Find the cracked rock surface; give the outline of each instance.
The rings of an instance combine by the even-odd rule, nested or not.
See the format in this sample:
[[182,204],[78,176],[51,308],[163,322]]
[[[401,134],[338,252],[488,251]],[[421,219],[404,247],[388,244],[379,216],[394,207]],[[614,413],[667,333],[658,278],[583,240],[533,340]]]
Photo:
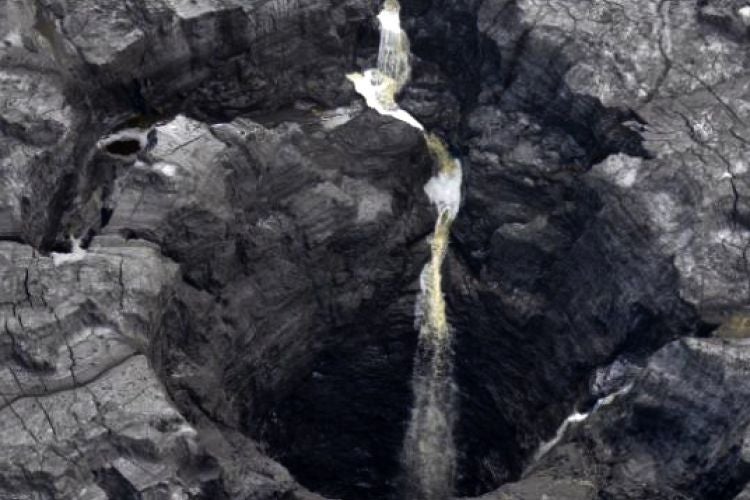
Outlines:
[[[0,0],[0,499],[360,499],[405,500],[400,455],[412,401],[411,376],[417,337],[413,314],[435,217],[423,188],[435,169],[422,135],[405,124],[366,109],[345,75],[373,65],[378,48],[377,1],[355,0]],[[463,200],[442,272],[456,359],[458,472],[452,497],[498,499],[750,499],[750,343],[750,204],[750,76],[750,7],[740,0],[402,0],[402,21],[411,41],[413,77],[398,97],[400,105],[446,141],[463,166]],[[574,410],[589,417],[560,428]]]

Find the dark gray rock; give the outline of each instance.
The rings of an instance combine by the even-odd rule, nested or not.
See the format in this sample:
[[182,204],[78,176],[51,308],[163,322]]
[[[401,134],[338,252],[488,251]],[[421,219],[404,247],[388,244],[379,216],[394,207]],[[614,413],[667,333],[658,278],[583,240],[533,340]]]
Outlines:
[[736,498],[750,477],[746,453],[748,393],[745,382],[748,363],[748,346],[746,340],[688,339],[671,343],[656,353],[636,379],[632,389],[595,413],[567,436],[566,440],[529,471],[519,483],[505,486],[486,498],[502,498],[517,491],[525,492],[519,498],[538,498],[532,495],[546,494],[554,499],[557,485],[548,478],[557,478],[565,484],[585,485],[600,498],[640,499],[645,498]]
[[[305,105],[287,115],[269,112],[303,97],[323,103],[350,102],[353,93],[344,76],[357,48],[358,23],[370,23],[371,5],[195,3],[24,3],[4,3],[2,26],[6,49],[3,53],[2,239],[34,244],[2,243],[4,359],[2,424],[5,438],[0,497],[27,498],[319,498],[301,488],[281,465],[268,458],[251,438],[261,419],[306,375],[319,352],[342,342],[347,325],[356,324],[361,310],[374,310],[404,293],[408,304],[426,250],[422,243],[432,224],[425,194],[419,194],[431,171],[424,142],[415,131],[357,107],[327,111]],[[220,124],[157,115],[176,107],[199,116],[236,115],[241,110],[264,110],[265,125],[244,119]]]
[[[209,176],[226,175],[225,195],[232,219],[223,230],[218,222],[206,225],[200,200],[195,199],[189,212],[170,205],[163,222],[150,225],[166,251],[183,263],[186,281],[192,285],[177,296],[167,314],[162,351],[169,353],[165,376],[176,399],[200,400],[202,412],[256,436],[263,420],[263,437],[285,450],[290,423],[273,416],[285,399],[305,395],[300,383],[308,384],[315,366],[343,357],[344,377],[396,370],[403,376],[394,381],[400,389],[381,382],[372,398],[366,397],[361,384],[342,385],[333,377],[319,383],[320,399],[299,403],[309,411],[338,397],[349,403],[335,411],[340,417],[359,402],[369,411],[380,405],[399,409],[387,417],[384,433],[393,433],[385,460],[396,464],[403,418],[408,404],[408,375],[413,347],[413,316],[416,282],[427,250],[422,242],[433,226],[425,194],[418,194],[431,172],[422,138],[406,126],[367,112],[336,128],[325,130],[316,117],[300,118],[301,125],[283,124],[270,129],[245,120],[213,127],[208,135],[223,148]],[[332,460],[347,460],[353,449],[341,440]],[[324,489],[320,468],[308,475],[298,469],[304,478]],[[220,199],[213,195],[201,201],[206,208],[218,208]],[[307,455],[314,452],[297,439],[292,444]],[[120,230],[114,217],[105,231]],[[358,469],[362,475],[373,463],[366,461]],[[186,147],[205,151],[197,140]],[[403,353],[393,356],[389,351],[406,347]],[[347,476],[340,479],[351,488],[352,478]],[[373,425],[369,415],[362,425]],[[156,158],[160,146],[150,153]],[[205,233],[211,226],[217,233]],[[185,234],[192,235],[188,245]]]
[[[415,344],[414,301],[434,217],[422,188],[433,170],[422,136],[406,125],[365,110],[344,75],[371,64],[377,47],[376,1],[111,0],[0,0],[0,309],[1,320],[0,498],[321,498],[298,483],[333,498],[401,498],[399,454],[412,397],[410,383]],[[545,0],[404,0],[402,13],[414,56],[412,80],[398,98],[402,106],[448,141],[464,168],[464,198],[445,268],[445,287],[455,345],[460,417],[455,434],[460,457],[455,495],[529,499],[741,498],[748,493],[746,339],[750,334],[747,249],[750,230],[747,201],[748,41],[749,9],[737,1],[617,2]],[[570,425],[557,445],[535,462],[535,453],[573,410],[594,412],[584,423]]]
[[[415,70],[415,87],[431,76],[449,80],[462,107],[463,120],[457,133],[464,155],[464,204],[454,232],[447,290],[457,336],[458,382],[463,391],[458,442],[464,447],[458,493],[473,494],[521,473],[524,460],[553,433],[574,404],[603,395],[585,388],[592,371],[620,356],[637,367],[649,353],[671,339],[684,334],[702,335],[731,316],[728,337],[744,336],[743,309],[747,305],[744,212],[745,81],[742,68],[748,54],[741,2],[646,2],[623,4],[609,2],[461,1],[432,3],[406,2],[412,49],[425,63]],[[404,104],[419,114],[406,93]]]
[[[220,475],[195,440],[196,431],[175,409],[145,356],[155,320],[177,277],[177,266],[163,258],[153,245],[119,240],[103,240],[79,255],[61,254],[45,257],[26,245],[3,242],[0,265],[3,287],[0,312],[5,333],[2,342],[4,372],[0,379],[2,442],[0,497],[9,498],[122,498],[125,490],[140,495],[183,495],[197,493]],[[190,469],[200,473],[183,480],[179,476]]]
[[[343,76],[358,49],[358,31],[375,9],[373,2],[356,0],[350,2],[302,1],[241,2],[236,0],[192,1],[151,0],[130,4],[112,0],[98,0],[92,4],[76,1],[49,1],[43,0],[23,9],[23,20],[31,19],[35,31],[26,33],[27,43],[51,53],[65,75],[90,92],[101,90],[121,101],[109,104],[118,109],[145,113],[172,112],[176,106],[210,115],[231,115],[243,110],[271,109],[290,104],[296,99],[308,99],[320,103],[349,102],[354,94]],[[22,15],[11,12],[11,19],[17,21]]]

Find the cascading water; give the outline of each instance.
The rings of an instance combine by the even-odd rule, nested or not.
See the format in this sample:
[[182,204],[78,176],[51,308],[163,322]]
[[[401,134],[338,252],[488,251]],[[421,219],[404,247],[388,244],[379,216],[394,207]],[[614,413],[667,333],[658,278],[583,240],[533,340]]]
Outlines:
[[393,79],[396,86],[393,91],[394,95],[409,81],[411,69],[409,61],[410,52],[409,41],[405,32],[401,29],[399,13],[400,7],[396,0],[386,0],[383,10],[378,14],[381,30],[381,34],[377,64],[380,75],[386,75]]
[[[451,330],[446,315],[446,307],[443,294],[441,269],[446,254],[451,226],[459,210],[462,173],[460,162],[451,156],[443,142],[436,135],[425,133],[425,140],[438,168],[437,173],[425,186],[426,193],[437,209],[438,214],[431,244],[431,258],[423,270],[421,277],[421,292],[417,305],[419,340],[413,376],[414,405],[404,442],[402,457],[406,482],[406,498],[413,500],[438,500],[451,497],[456,458],[453,437],[453,427],[455,416],[455,392],[453,380],[453,358]],[[386,0],[383,9],[378,16],[381,32],[377,69],[369,69],[364,72],[347,75],[358,93],[364,97],[368,106],[382,114],[396,118],[422,131],[424,127],[412,116],[398,106],[394,98],[410,77],[408,37],[400,25],[400,6],[396,0]]]

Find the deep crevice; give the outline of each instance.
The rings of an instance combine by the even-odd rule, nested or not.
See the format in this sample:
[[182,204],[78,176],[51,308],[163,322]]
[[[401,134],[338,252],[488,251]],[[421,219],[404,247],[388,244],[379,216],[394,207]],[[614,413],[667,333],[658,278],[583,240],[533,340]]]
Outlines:
[[302,484],[329,497],[349,499],[401,499],[400,453],[412,398],[410,381],[416,339],[411,324],[386,325],[371,325],[369,333],[350,330],[345,334],[357,338],[329,348],[319,356],[312,372],[293,393],[277,405],[261,424],[259,437],[269,445],[271,454],[287,467]]

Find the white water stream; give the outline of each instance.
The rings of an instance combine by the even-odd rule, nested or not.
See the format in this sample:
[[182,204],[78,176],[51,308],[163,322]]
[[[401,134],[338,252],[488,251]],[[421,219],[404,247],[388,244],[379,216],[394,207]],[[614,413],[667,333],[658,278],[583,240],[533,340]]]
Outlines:
[[538,461],[557,445],[564,436],[568,428],[573,424],[583,422],[601,408],[610,404],[618,397],[627,393],[632,388],[632,384],[628,384],[620,389],[610,394],[599,399],[595,404],[591,411],[586,413],[580,413],[575,411],[565,419],[558,429],[554,437],[550,440],[541,444],[535,453],[531,462],[531,466]]

